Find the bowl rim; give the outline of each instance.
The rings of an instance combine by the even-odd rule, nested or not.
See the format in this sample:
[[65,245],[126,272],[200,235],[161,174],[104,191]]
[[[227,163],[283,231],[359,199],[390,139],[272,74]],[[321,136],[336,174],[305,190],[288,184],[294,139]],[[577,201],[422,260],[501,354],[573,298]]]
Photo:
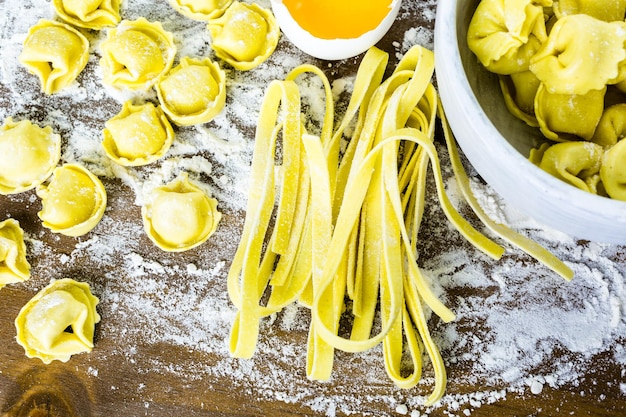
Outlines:
[[[461,149],[475,169],[496,192],[527,215],[543,224],[573,237],[608,243],[626,244],[626,203],[586,192],[557,179],[536,166],[526,158],[506,140],[489,142],[486,138],[503,137],[485,111],[476,112],[481,106],[467,78],[458,76],[459,72],[466,72],[459,50],[459,30],[457,26],[457,12],[465,1],[440,1],[437,6],[434,37],[437,83],[444,109],[455,117],[449,117],[449,124]],[[517,175],[522,174],[526,179],[517,190],[507,185],[495,172],[476,162],[483,158],[486,152],[494,152],[510,165]],[[563,205],[569,209],[565,212],[555,213],[554,205]],[[528,192],[535,193],[535,198],[523,197]],[[593,219],[593,225],[588,222],[582,219]],[[467,132],[468,125],[473,132]]]

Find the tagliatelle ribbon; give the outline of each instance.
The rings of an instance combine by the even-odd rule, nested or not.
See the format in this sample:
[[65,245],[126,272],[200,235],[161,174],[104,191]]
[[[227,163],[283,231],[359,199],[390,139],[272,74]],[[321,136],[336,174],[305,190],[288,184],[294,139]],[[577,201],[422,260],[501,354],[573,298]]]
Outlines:
[[[427,169],[431,168],[440,205],[447,218],[466,239],[490,257],[498,259],[505,249],[482,234],[460,215],[447,196],[434,140],[436,117],[442,117],[453,166],[465,198],[481,220],[497,235],[525,250],[565,277],[570,277],[569,269],[539,245],[488,219],[473,196],[439,104],[438,96],[430,81],[434,71],[434,54],[417,45],[409,50],[390,77],[383,81],[388,55],[374,47],[367,52],[356,75],[353,93],[342,121],[333,131],[334,106],[330,84],[322,71],[310,65],[298,66],[284,80],[270,83],[259,117],[252,168],[252,181],[243,234],[228,276],[228,293],[238,312],[231,331],[230,350],[233,357],[251,357],[256,346],[261,318],[274,313],[295,300],[312,311],[307,352],[307,376],[315,381],[331,378],[335,349],[358,353],[382,343],[386,372],[398,387],[409,388],[415,386],[421,378],[423,349],[430,359],[435,375],[435,384],[425,403],[432,404],[442,397],[446,384],[446,372],[441,355],[429,332],[424,307],[428,307],[446,323],[456,317],[438,298],[417,263],[418,234],[424,211]],[[321,78],[326,100],[326,109],[319,137],[308,134],[303,127],[297,80],[305,72]],[[354,319],[346,334],[340,332],[339,322],[347,314]],[[345,132],[352,122],[354,131],[344,151],[340,148]],[[277,141],[282,140],[282,163],[276,168]],[[411,369],[405,369],[405,351],[411,361]],[[280,172],[278,185],[274,175],[275,168]]]

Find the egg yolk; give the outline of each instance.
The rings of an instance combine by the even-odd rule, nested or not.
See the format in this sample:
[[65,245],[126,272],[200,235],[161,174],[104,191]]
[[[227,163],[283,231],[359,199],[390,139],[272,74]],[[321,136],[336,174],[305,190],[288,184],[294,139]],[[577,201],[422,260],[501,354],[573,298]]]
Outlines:
[[392,0],[365,1],[361,0],[321,0],[317,1],[305,0],[281,0],[293,18],[302,28],[318,38],[327,39],[346,39],[355,38],[378,27],[379,23],[390,13]]

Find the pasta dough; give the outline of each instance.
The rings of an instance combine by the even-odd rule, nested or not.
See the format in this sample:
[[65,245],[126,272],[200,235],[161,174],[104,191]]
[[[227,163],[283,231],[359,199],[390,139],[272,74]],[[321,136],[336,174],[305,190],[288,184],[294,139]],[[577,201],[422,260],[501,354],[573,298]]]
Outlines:
[[145,165],[155,161],[165,155],[172,144],[175,136],[173,129],[161,108],[150,103],[135,105],[130,101],[126,101],[118,114],[106,122],[103,132],[103,140],[102,145],[106,154],[118,164],[126,166],[134,166]]
[[206,21],[218,18],[223,15],[225,11],[231,4],[233,0],[169,0],[173,8],[183,15],[192,19]]
[[55,360],[67,362],[72,355],[91,351],[94,346],[93,341],[95,326],[101,319],[95,308],[100,301],[91,292],[89,284],[79,282],[67,278],[53,281],[32,298],[21,310],[15,320],[17,335],[16,340],[25,350],[26,355],[30,358],[40,358],[46,365]]
[[61,144],[61,137],[57,134],[53,133],[52,128],[48,126],[42,128],[26,120],[15,122],[9,116],[0,128],[0,194],[12,194],[22,192],[35,187],[47,179],[60,160]]
[[212,47],[217,57],[225,61],[238,70],[250,70],[264,62],[274,51],[278,43],[280,32],[278,25],[271,11],[261,7],[254,3],[249,4],[235,1],[220,18],[208,22],[208,29],[212,37]]
[[90,29],[97,30],[117,25],[120,21],[120,16],[119,9],[121,0],[53,0],[52,3],[55,10],[61,19],[74,26]]
[[187,173],[183,173],[174,180],[165,186],[154,189],[150,197],[150,201],[142,207],[142,215],[144,228],[148,236],[157,246],[165,251],[176,252],[189,250],[205,242],[215,231],[221,218],[221,214],[217,209],[217,200],[208,196],[201,188],[189,181]]
[[107,37],[100,45],[102,56],[100,63],[103,73],[103,81],[111,86],[136,90],[150,88],[165,74],[171,69],[176,52],[176,47],[171,33],[164,30],[160,22],[149,22],[144,18],[140,18],[134,21],[123,21],[115,28],[110,30]]
[[25,281],[30,278],[30,266],[26,256],[26,248],[24,240],[24,233],[17,220],[12,219],[8,219],[0,223],[0,289],[7,284]]
[[49,183],[40,185],[37,189],[37,195],[42,199],[42,209],[38,214],[44,225],[53,232],[69,236],[81,236],[92,230],[100,221],[106,208],[107,199],[105,187],[100,180],[83,166],[76,164],[66,164],[55,169]]
[[70,25],[50,20],[43,19],[29,29],[19,60],[30,72],[39,78],[42,90],[47,94],[53,94],[68,86],[75,81],[86,65],[89,58],[89,43],[85,36]]
[[226,97],[226,75],[219,65],[208,58],[202,60],[184,57],[178,66],[174,67],[156,86],[158,97],[164,111],[173,122],[179,125],[189,125],[205,123],[213,119],[224,108]]

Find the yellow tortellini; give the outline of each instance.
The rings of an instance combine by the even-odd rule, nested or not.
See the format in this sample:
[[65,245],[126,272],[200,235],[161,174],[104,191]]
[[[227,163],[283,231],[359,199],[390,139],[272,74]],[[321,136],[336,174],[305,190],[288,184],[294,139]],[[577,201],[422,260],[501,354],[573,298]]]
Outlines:
[[154,189],[150,196],[149,200],[142,208],[142,217],[145,230],[150,239],[162,250],[172,252],[179,252],[191,249],[205,242],[215,231],[221,218],[221,214],[217,209],[217,200],[208,196],[201,188],[189,181],[187,173],[182,173],[175,180],[164,186]]
[[61,149],[61,139],[59,135],[54,133],[49,126],[42,128],[26,120],[15,122],[9,116],[0,128],[0,194],[4,195],[17,193],[32,189],[47,179],[59,162]]
[[535,101],[537,93],[541,83],[535,75],[530,71],[524,71],[508,75],[500,75],[500,84],[504,97],[506,106],[511,113],[531,126],[538,128],[539,124],[535,115]]
[[206,21],[217,18],[223,15],[225,11],[231,4],[233,0],[169,0],[173,8],[183,15],[192,19]]
[[600,180],[600,174],[601,162],[604,151],[602,147],[590,142],[576,141],[574,142],[565,142],[543,147],[537,154],[533,156],[540,168],[552,175],[582,190],[593,193],[597,193],[597,186]]
[[163,26],[158,22],[149,22],[144,18],[140,18],[134,21],[122,21],[115,29],[110,29],[107,37],[100,45],[102,56],[100,63],[102,69],[104,82],[114,87],[134,90],[147,89],[151,87],[165,74],[171,69],[176,52],[176,47],[171,33],[164,30]]
[[617,200],[626,201],[626,140],[621,140],[606,151],[603,157],[600,172],[600,176],[605,191],[609,197]]
[[585,14],[601,20],[609,22],[614,21],[624,21],[626,13],[626,0],[555,0],[553,7],[555,14],[559,17],[576,14]]
[[120,21],[120,15],[119,11],[120,5],[120,0],[53,0],[53,6],[59,17],[68,23],[75,26],[89,29],[98,30],[117,25]]
[[76,164],[66,164],[55,169],[49,183],[40,185],[37,189],[37,195],[42,199],[42,209],[38,214],[44,226],[56,233],[74,237],[84,235],[93,229],[100,221],[106,208],[107,199],[105,187],[100,180],[83,166]]
[[208,58],[201,60],[184,57],[178,66],[174,67],[156,86],[158,97],[164,111],[173,122],[179,125],[189,125],[205,123],[214,118],[224,108],[226,97],[226,77],[224,72],[217,63],[213,62]]
[[17,220],[12,219],[8,219],[0,223],[0,289],[7,284],[25,281],[30,278],[30,265],[26,256],[26,248],[24,240],[24,233]]
[[87,64],[89,57],[89,43],[86,37],[70,25],[50,20],[42,19],[30,29],[24,42],[23,48],[18,60],[33,74],[39,78],[43,93],[53,94],[73,83]]
[[212,47],[217,57],[223,60],[238,70],[250,70],[264,62],[274,51],[278,43],[280,32],[278,25],[271,11],[261,7],[254,3],[250,4],[234,1],[220,18],[212,20],[208,23],[208,29],[212,38]]
[[614,145],[626,135],[626,103],[618,103],[607,108],[603,113],[597,126],[591,141],[605,147],[609,147]]
[[155,161],[163,156],[171,146],[175,135],[172,127],[161,108],[149,102],[141,105],[135,105],[130,101],[126,101],[118,114],[106,122],[103,132],[103,140],[102,145],[107,156],[120,165],[129,166],[145,165]]
[[89,284],[66,278],[53,281],[33,297],[21,310],[15,320],[17,335],[16,340],[25,350],[26,356],[30,358],[40,358],[46,365],[55,360],[67,362],[72,355],[91,351],[94,346],[93,341],[96,323],[100,322],[100,316],[96,310],[99,299],[91,293]]
[[605,22],[583,14],[564,16],[557,21],[552,28],[548,39],[539,51],[532,57],[530,68],[543,83],[550,92],[556,94],[572,94],[583,95],[592,90],[599,90],[607,85],[617,83],[620,72],[619,66],[626,58],[626,51],[624,47],[626,40],[626,22]]
[[468,46],[486,68],[495,73],[502,74],[509,74],[527,70],[532,57],[547,37],[543,6],[532,0],[481,0],[470,22],[467,35]]
[[606,92],[606,87],[599,90],[591,90],[582,95],[568,94],[551,94],[544,84],[540,84],[535,100],[535,112],[541,131],[547,139],[557,141],[576,140],[577,137],[589,140],[593,137],[596,127],[602,116],[604,107],[604,99]]

